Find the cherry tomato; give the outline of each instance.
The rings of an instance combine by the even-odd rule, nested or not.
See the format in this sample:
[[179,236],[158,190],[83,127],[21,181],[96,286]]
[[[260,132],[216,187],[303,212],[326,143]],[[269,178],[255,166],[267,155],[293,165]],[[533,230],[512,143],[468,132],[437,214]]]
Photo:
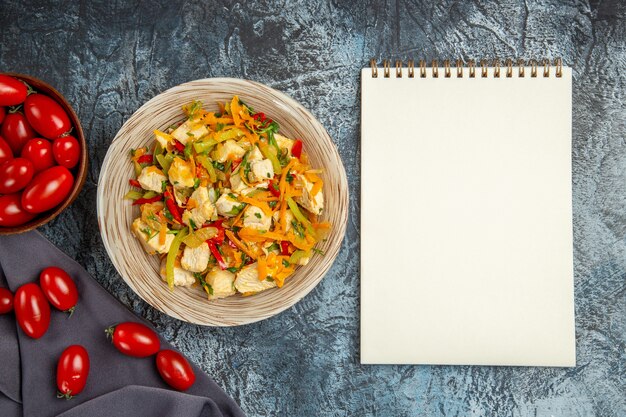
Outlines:
[[21,193],[16,193],[7,195],[0,196],[0,226],[11,227],[18,226],[27,222],[36,217],[36,214],[25,211],[21,205]]
[[0,165],[4,162],[13,158],[13,152],[11,148],[7,142],[0,136]]
[[59,165],[64,166],[69,169],[73,168],[78,163],[80,156],[80,145],[77,139],[72,136],[63,136],[65,137],[60,137],[54,140],[52,147],[54,158]]
[[161,350],[156,357],[156,363],[157,369],[163,380],[169,385],[175,389],[180,391],[184,391],[191,387],[195,381],[195,375],[191,366],[187,360],[178,352],[171,350]]
[[40,286],[44,294],[52,306],[61,311],[65,311],[73,314],[78,298],[78,292],[74,282],[67,272],[60,268],[56,267],[47,267],[40,274]]
[[0,122],[1,124],[6,115],[6,109],[4,107],[0,107]]
[[302,151],[302,146],[303,144],[301,140],[297,139],[294,143],[291,150],[291,153],[294,157],[299,158],[300,158]]
[[15,294],[14,303],[15,314],[18,323],[26,335],[32,338],[37,339],[44,335],[49,327],[50,319],[50,307],[42,291],[38,285],[33,283],[28,283],[18,288]]
[[47,140],[39,138],[28,140],[22,149],[21,153],[21,157],[29,160],[32,162],[35,172],[39,172],[55,165],[52,149],[52,144]]
[[67,168],[60,166],[54,166],[41,172],[36,175],[23,192],[21,201],[23,209],[32,213],[40,213],[48,210],[58,205],[65,200],[71,191],[74,179],[71,173]]
[[83,346],[77,345],[71,345],[62,352],[57,365],[57,371],[56,380],[58,391],[57,398],[71,399],[72,397],[81,393],[85,387],[87,381],[90,368],[90,359],[87,351]]
[[27,88],[24,83],[13,77],[0,74],[0,106],[13,106],[23,103],[27,96]]
[[21,113],[10,113],[6,115],[0,133],[5,140],[9,144],[15,156],[19,154],[24,144],[30,139],[35,138],[35,132],[28,123],[25,116]]
[[50,139],[58,137],[70,130],[71,126],[70,119],[59,103],[58,103],[51,98],[42,94],[31,94],[26,99],[24,103],[24,112],[29,123],[35,130],[45,137]]
[[0,194],[7,194],[14,193],[24,188],[30,182],[33,177],[34,171],[33,164],[28,159],[22,158],[16,158],[4,162],[0,167]]
[[110,327],[104,331],[111,338],[114,345],[120,352],[126,355],[136,357],[147,357],[156,354],[160,348],[160,341],[156,333],[148,327],[140,323],[132,322],[126,322]]
[[4,314],[8,313],[13,310],[13,295],[10,290],[4,288],[0,288],[0,314]]

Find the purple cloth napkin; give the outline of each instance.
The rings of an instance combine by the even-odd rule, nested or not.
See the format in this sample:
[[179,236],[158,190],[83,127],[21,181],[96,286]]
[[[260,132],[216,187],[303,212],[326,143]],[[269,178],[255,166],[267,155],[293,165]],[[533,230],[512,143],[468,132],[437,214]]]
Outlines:
[[[106,338],[104,329],[113,324],[126,321],[144,321],[135,316],[105,290],[78,264],[63,253],[36,231],[18,235],[0,236],[0,285],[14,291],[25,283],[38,281],[39,272],[47,266],[58,266],[68,272],[75,281],[79,292],[79,301],[72,317],[52,309],[50,328],[44,336],[36,340],[27,337],[16,324],[13,313],[0,316],[0,417],[19,416],[107,416],[163,416],[244,417],[243,413],[234,401],[225,394],[215,382],[193,364],[196,380],[194,385],[184,393],[172,390],[162,381],[156,369],[154,357],[140,359],[121,355]],[[90,372],[85,390],[70,400],[56,398],[56,363],[62,351],[71,344],[82,344],[90,354]],[[172,349],[170,344],[161,339],[161,347]]]

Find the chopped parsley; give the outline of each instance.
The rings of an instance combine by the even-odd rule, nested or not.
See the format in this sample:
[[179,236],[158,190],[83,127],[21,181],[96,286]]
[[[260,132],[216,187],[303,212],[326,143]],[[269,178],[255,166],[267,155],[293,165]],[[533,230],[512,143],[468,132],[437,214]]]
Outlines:
[[189,223],[192,228],[193,229],[197,229],[197,226],[195,222],[192,218],[189,218]]
[[167,187],[167,182],[168,181],[164,180],[161,182],[161,186],[162,192],[165,192]]
[[295,177],[290,173],[292,172],[288,172],[286,176],[286,181],[290,183],[290,185],[293,181]]
[[274,280],[269,274],[266,278],[266,280],[270,282],[274,282]]
[[234,273],[238,272],[238,268],[236,267],[230,267],[226,269],[228,271],[232,273]]
[[164,215],[168,220],[173,222],[174,220],[173,216],[167,207],[166,206],[163,210],[163,213]]
[[304,228],[299,222],[294,219],[294,220],[291,221],[291,224],[294,230],[295,234],[299,236],[300,238],[304,238],[305,236],[304,232]]
[[272,251],[276,250],[280,251],[280,247],[278,243],[274,242],[267,248],[268,251]]
[[193,151],[193,142],[191,141],[189,141],[185,147],[184,151],[184,155],[188,160],[191,156]]
[[224,164],[217,161],[213,161],[212,163],[214,168],[215,168],[223,172],[224,172],[225,168]]
[[256,214],[255,212],[255,216],[259,219],[263,218],[262,217],[262,216],[261,214],[257,212]]
[[233,206],[231,210],[227,213],[233,216],[235,216],[237,215],[245,208],[246,204],[244,204],[246,203],[235,206]]
[[290,265],[290,264],[285,258],[284,260],[283,258],[282,263],[284,267],[289,267]]
[[278,202],[279,201],[271,201],[269,202],[268,203],[269,207],[273,209],[277,206]]
[[[225,125],[221,123],[217,123],[215,131],[218,132],[222,130],[225,126]],[[217,115],[216,117],[218,117]]]
[[228,197],[233,198],[231,199],[237,200],[238,198],[236,194],[232,193],[228,193],[228,195],[227,193]]
[[154,213],[151,213],[147,218],[147,219],[152,221],[159,222],[159,219],[156,217]]
[[196,189],[200,186],[200,182],[201,182],[199,178],[195,178],[194,183],[194,184],[193,188]]

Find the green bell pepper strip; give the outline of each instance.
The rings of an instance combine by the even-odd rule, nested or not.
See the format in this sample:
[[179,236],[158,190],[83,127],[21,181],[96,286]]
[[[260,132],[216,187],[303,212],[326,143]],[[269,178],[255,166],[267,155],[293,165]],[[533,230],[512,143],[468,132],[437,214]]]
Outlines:
[[188,233],[188,229],[184,228],[176,235],[171,244],[169,251],[167,255],[166,266],[166,280],[168,285],[170,289],[174,289],[174,264],[181,244]]
[[196,160],[206,169],[210,178],[211,183],[213,183],[217,181],[217,175],[214,168],[212,163],[209,158],[205,155],[204,154],[200,154],[196,156]]
[[270,160],[272,164],[274,172],[277,174],[281,172],[282,168],[274,148],[264,143],[260,143],[259,146],[260,150],[264,157]]
[[136,177],[139,177],[141,174],[143,169],[141,165],[138,162],[134,161],[133,162],[135,174]]
[[286,201],[291,211],[295,218],[299,221],[305,226],[308,233],[315,237],[316,235],[314,230],[310,222],[306,217],[300,210],[297,204],[291,197],[287,197]]
[[172,154],[169,153],[165,155],[160,154],[156,155],[156,158],[159,164],[162,168],[164,173],[167,175],[168,172],[172,162],[174,158]]
[[212,149],[217,143],[218,142],[213,139],[207,139],[195,142],[194,142],[193,146],[197,154],[203,153],[206,153],[212,150]]
[[132,200],[136,200],[142,198],[143,196],[144,195],[140,192],[135,190],[129,190],[124,197],[124,199]]
[[301,260],[299,259],[310,257],[310,251],[296,250],[290,257],[288,261],[291,264],[297,264]]

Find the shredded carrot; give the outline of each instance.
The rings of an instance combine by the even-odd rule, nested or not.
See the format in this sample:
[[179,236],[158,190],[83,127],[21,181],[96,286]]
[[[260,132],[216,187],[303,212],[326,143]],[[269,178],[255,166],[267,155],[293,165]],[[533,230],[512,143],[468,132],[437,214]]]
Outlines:
[[267,216],[271,216],[272,214],[272,210],[266,202],[256,200],[256,199],[249,197],[241,195],[238,198],[239,201],[255,206],[261,209]]
[[233,232],[229,230],[225,230],[226,235],[234,244],[251,258],[256,260],[256,255],[251,251],[250,251],[248,247],[235,236]]
[[320,181],[314,183],[312,188],[310,191],[310,195],[313,197],[315,197],[321,190],[323,186],[323,181],[320,180]]
[[281,196],[284,200],[284,196],[286,187],[286,177],[288,173],[291,168],[295,163],[296,159],[292,159],[283,169],[281,173],[281,178],[279,184],[279,188]]
[[258,273],[258,277],[259,281],[261,281],[265,280],[268,274],[267,273],[267,269],[266,258],[262,257],[259,257],[257,261],[258,263],[257,267]]
[[240,126],[241,124],[241,118],[240,114],[241,110],[241,107],[239,103],[239,98],[235,95],[232,100],[230,106],[231,113],[233,118],[233,122],[235,126]]
[[162,222],[161,225],[159,233],[159,243],[160,245],[164,245],[166,242],[167,228],[167,224]]

